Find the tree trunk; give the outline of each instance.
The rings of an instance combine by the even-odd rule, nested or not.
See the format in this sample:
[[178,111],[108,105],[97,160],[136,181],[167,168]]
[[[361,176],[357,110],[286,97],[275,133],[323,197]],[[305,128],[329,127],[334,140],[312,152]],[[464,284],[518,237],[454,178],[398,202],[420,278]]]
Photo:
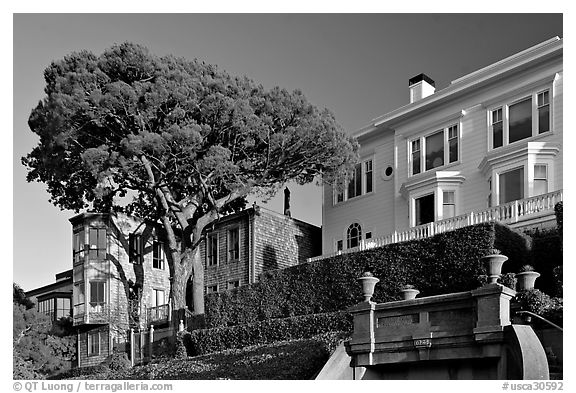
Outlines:
[[188,281],[192,274],[192,289],[194,314],[204,314],[204,279],[203,262],[201,258],[199,245],[192,252],[183,254],[180,261],[174,263],[174,270],[172,284],[172,298],[173,320],[175,326],[177,327],[181,319],[186,325],[186,316],[184,310],[187,304],[186,294]]
[[198,246],[192,255],[192,287],[194,314],[204,314],[205,310],[204,305],[204,265],[200,254],[200,246]]

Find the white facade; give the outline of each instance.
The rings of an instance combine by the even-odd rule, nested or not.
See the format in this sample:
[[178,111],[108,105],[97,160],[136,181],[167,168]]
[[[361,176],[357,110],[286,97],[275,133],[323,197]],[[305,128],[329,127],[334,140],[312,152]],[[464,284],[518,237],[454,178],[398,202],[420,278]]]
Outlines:
[[554,38],[454,81],[446,88],[429,94],[377,119],[355,134],[360,144],[361,161],[352,186],[339,195],[326,185],[323,195],[323,254],[356,247],[359,241],[384,237],[396,232],[472,212],[484,210],[513,201],[562,190],[563,44],[562,39]]

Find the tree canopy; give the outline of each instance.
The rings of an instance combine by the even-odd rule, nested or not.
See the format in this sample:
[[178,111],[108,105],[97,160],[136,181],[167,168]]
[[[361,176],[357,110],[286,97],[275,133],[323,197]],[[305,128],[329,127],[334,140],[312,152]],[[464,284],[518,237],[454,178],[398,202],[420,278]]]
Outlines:
[[[161,222],[167,231],[174,265],[186,265],[186,252],[195,250],[202,238],[202,230],[218,216],[242,207],[249,193],[272,194],[290,180],[302,184],[319,179],[330,182],[350,173],[357,159],[358,144],[347,135],[328,110],[320,110],[310,103],[299,90],[291,92],[277,87],[268,90],[245,77],[234,77],[212,65],[171,56],[157,57],[139,45],[125,43],[111,47],[99,56],[87,51],[73,53],[51,64],[44,72],[46,97],[33,109],[29,119],[29,126],[40,138],[39,144],[22,160],[28,171],[27,180],[44,182],[51,196],[51,202],[64,209],[79,210],[89,208],[98,211],[121,211]],[[189,276],[193,272],[186,269],[180,273]],[[185,236],[174,236],[174,228]]]

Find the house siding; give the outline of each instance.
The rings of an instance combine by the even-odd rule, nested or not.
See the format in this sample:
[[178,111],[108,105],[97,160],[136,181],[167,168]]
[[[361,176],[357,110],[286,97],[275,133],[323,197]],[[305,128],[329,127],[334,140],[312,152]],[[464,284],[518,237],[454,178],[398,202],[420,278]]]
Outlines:
[[320,228],[286,216],[259,208],[254,215],[254,253],[255,277],[258,278],[264,271],[289,267],[305,262],[309,258],[320,254],[321,232]]
[[393,209],[391,209],[391,202],[394,192],[394,186],[393,177],[384,181],[382,173],[388,165],[394,167],[394,143],[392,134],[384,134],[380,138],[371,140],[363,144],[360,159],[362,163],[369,159],[373,159],[373,191],[369,193],[334,204],[334,193],[331,185],[324,186],[323,207],[324,211],[323,234],[323,253],[335,251],[336,241],[342,240],[346,248],[346,233],[349,226],[354,223],[361,224],[362,233],[371,232],[373,237],[381,236],[393,230]]
[[[245,285],[258,280],[260,275],[265,271],[293,266],[321,253],[321,231],[318,227],[257,206],[226,217],[215,223],[205,232],[207,236],[216,235],[218,239],[218,264],[214,266],[209,266],[205,240],[201,244],[201,253],[205,266],[205,287],[217,285],[219,293],[228,289],[228,283],[238,280],[240,285]],[[227,261],[227,251],[228,231],[233,228],[239,228],[240,240],[240,256],[237,261]]]
[[[208,266],[207,262],[206,241],[201,242],[201,255],[204,261],[205,267],[205,287],[218,285],[218,291],[227,290],[227,282],[239,280],[241,285],[247,284],[249,279],[248,273],[249,267],[249,218],[248,214],[242,214],[233,220],[227,219],[222,222],[214,224],[214,229],[206,232],[208,234],[215,234],[218,238],[218,264],[214,266]],[[239,228],[239,258],[236,260],[228,260],[228,231],[234,228]]]

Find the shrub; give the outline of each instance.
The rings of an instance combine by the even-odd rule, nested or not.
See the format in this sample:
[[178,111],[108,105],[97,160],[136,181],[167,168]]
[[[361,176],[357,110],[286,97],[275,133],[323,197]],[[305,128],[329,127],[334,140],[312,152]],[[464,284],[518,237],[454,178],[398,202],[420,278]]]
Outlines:
[[[504,273],[506,274],[502,274],[500,278],[498,278],[497,283],[502,284],[502,285],[511,289],[515,290],[517,280],[515,276],[515,273]],[[488,281],[488,276],[486,275],[479,275],[478,278],[479,286],[487,285]]]
[[553,294],[557,292],[557,282],[554,276],[554,269],[563,264],[563,256],[560,235],[556,229],[550,229],[546,230],[535,230],[530,233],[532,240],[532,247],[530,251],[529,261],[536,271],[540,273],[541,277],[536,282],[536,287],[544,292]]
[[518,304],[521,310],[529,311],[550,320],[551,322],[562,325],[563,306],[563,302],[561,298],[553,298],[537,289],[529,289],[531,290],[521,291],[517,293],[515,300]]
[[280,319],[274,319],[248,324],[229,327],[196,330],[184,333],[184,342],[190,355],[193,356],[220,351],[227,349],[237,349],[252,345],[269,343],[282,340],[307,338],[329,332],[350,332],[352,328],[352,320],[348,314],[340,312],[337,313],[313,314]]
[[115,352],[103,363],[110,371],[115,372],[124,372],[132,367],[131,362],[128,357],[127,353],[121,352]]
[[376,286],[373,301],[384,302],[399,299],[399,291],[401,283],[411,283],[425,296],[470,290],[477,286],[477,276],[484,273],[479,258],[495,247],[509,257],[509,264],[520,266],[525,262],[527,251],[527,237],[512,231],[507,227],[496,224],[479,224],[420,240],[392,244],[359,252],[341,255],[314,262],[302,264],[288,268],[263,273],[257,283],[221,293],[206,295],[206,327],[222,327],[300,315],[342,311],[361,300],[361,287],[356,280],[366,271],[370,271],[381,280]]

